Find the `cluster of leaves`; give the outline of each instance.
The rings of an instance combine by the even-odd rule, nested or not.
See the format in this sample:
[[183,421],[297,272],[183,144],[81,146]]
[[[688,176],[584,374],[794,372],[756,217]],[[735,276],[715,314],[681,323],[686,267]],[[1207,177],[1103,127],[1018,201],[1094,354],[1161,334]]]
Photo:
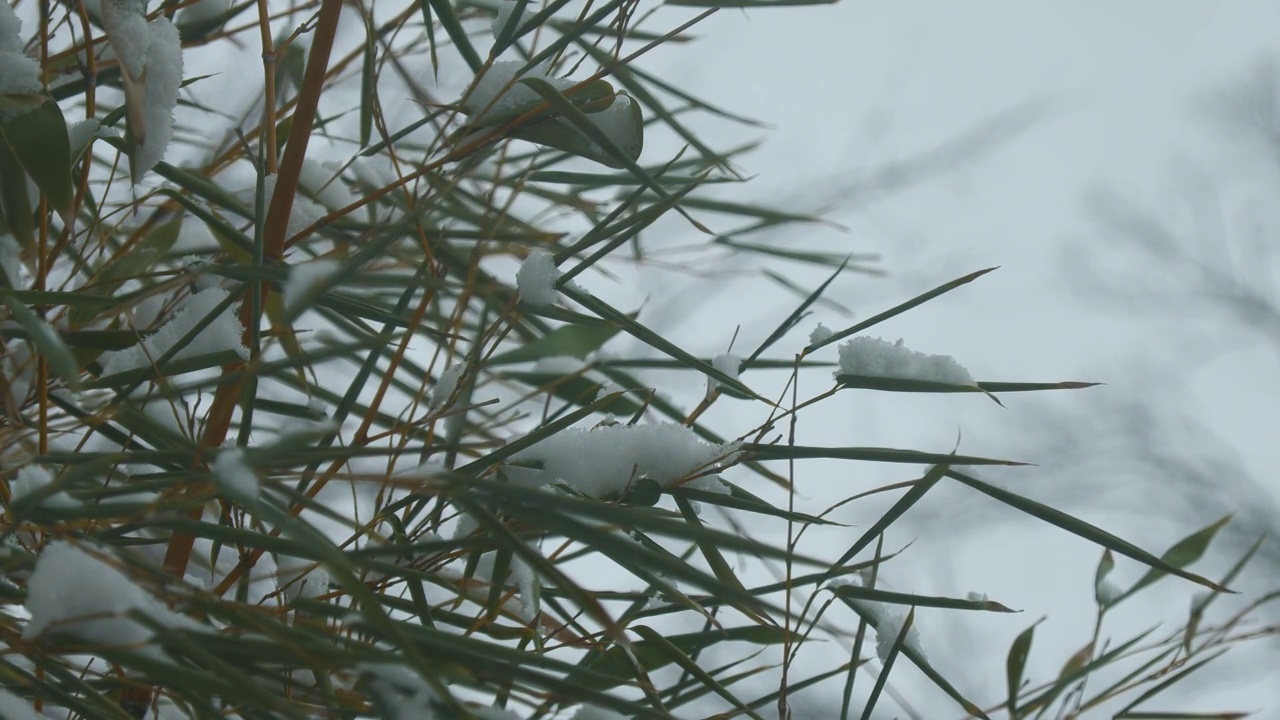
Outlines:
[[[1,678],[7,691],[73,717],[361,717],[365,716],[546,717],[573,711],[659,718],[714,711],[759,718],[804,689],[842,683],[846,717],[860,673],[876,675],[862,714],[870,717],[901,654],[971,715],[1039,716],[1057,704],[1080,711],[1139,690],[1135,708],[1199,664],[1162,679],[1161,673],[1237,641],[1234,625],[1200,626],[1204,603],[1177,641],[1107,647],[1096,638],[1055,679],[1035,688],[1022,682],[1032,629],[1020,636],[1010,655],[1008,700],[984,711],[907,642],[911,613],[878,665],[862,649],[879,604],[1007,613],[999,602],[893,593],[875,586],[887,528],[943,481],[958,483],[1152,568],[1135,590],[1168,573],[1222,592],[1244,562],[1217,583],[1186,570],[1214,533],[1199,533],[1161,558],[1071,516],[981,480],[969,468],[1015,461],[888,448],[803,446],[781,429],[814,404],[857,390],[986,394],[1087,387],[1087,383],[936,383],[841,374],[828,392],[797,398],[799,374],[831,372],[820,351],[981,277],[973,272],[786,355],[777,349],[843,273],[872,272],[871,258],[836,257],[751,238],[762,230],[815,218],[721,198],[712,186],[742,180],[729,164],[746,149],[713,149],[681,117],[692,112],[746,123],[642,69],[646,50],[688,40],[685,30],[721,7],[797,3],[721,2],[654,33],[646,27],[685,9],[643,9],[633,0],[523,7],[501,26],[487,58],[476,42],[496,9],[492,3],[408,2],[386,17],[366,3],[298,2],[273,15],[262,1],[234,5],[182,30],[184,49],[262,46],[264,103],[245,112],[226,141],[209,141],[210,127],[192,127],[151,176],[134,186],[121,159],[138,149],[113,129],[126,118],[119,78],[86,5],[50,8],[35,34],[49,95],[8,100],[0,158],[5,228],[21,266],[1,274],[4,414],[0,424],[5,493]],[[704,254],[748,253],[831,272],[730,374],[573,281],[617,263],[644,261],[651,226],[674,213],[704,239]],[[506,481],[517,454],[575,425],[674,421],[709,444],[730,446],[723,494],[692,483],[705,467],[665,487],[638,477],[620,497],[601,499]],[[148,646],[106,646],[65,631],[25,637],[26,579],[53,538],[81,546],[207,629],[170,629],[134,613],[156,633]],[[529,67],[597,68],[568,88],[530,74],[518,81],[540,99],[504,113],[461,115],[465,100],[438,98],[425,78],[457,64],[481,75],[507,50]],[[795,509],[796,462],[815,458],[929,467],[924,474],[810,515]],[[138,369],[106,375],[103,354],[136,347],[199,288],[223,287],[229,298]],[[896,490],[902,497],[835,557],[802,551],[801,537],[841,507]],[[675,157],[641,158],[642,136],[621,144],[592,120],[623,96],[646,133],[665,133],[686,145]],[[511,262],[538,247],[553,253],[562,305],[521,303]],[[649,370],[692,372],[716,383],[692,409],[654,390]],[[820,637],[852,642],[849,657],[823,672],[796,679],[791,666]],[[734,439],[699,419],[715,402],[738,402],[760,422]],[[198,352],[200,334],[233,310],[247,351]],[[263,492],[236,494],[219,476],[218,457],[236,446]],[[1108,690],[1086,697],[1083,679],[1142,652],[1153,658]],[[299,223],[295,203],[332,185],[350,191],[352,200]],[[227,107],[200,95],[202,77],[189,77],[179,121]],[[50,467],[55,480],[37,491],[8,492],[21,465]],[[104,130],[74,156],[64,117],[94,118]],[[282,292],[298,268],[318,258],[330,269],[287,303]],[[748,383],[754,370],[790,370],[788,386],[771,399]],[[420,98],[426,116],[396,128],[390,98]],[[645,357],[617,358],[597,352],[620,334],[647,348]],[[251,201],[231,190],[233,169],[250,165],[258,185]],[[303,170],[320,159],[337,162],[326,182],[307,186]],[[346,56],[332,54],[341,32],[364,38]],[[731,662],[711,664],[711,649],[749,647]],[[783,580],[761,584],[745,566],[775,568]],[[582,361],[571,373],[538,361],[567,356]],[[783,541],[740,527],[774,521]],[[188,3],[167,3],[150,14],[172,14]]]

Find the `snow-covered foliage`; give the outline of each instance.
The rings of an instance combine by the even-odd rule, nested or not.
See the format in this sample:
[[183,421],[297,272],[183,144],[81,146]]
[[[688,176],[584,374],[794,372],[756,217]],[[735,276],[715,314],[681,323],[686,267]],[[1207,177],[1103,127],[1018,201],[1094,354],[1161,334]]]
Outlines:
[[476,79],[462,106],[468,112],[473,114],[484,113],[483,117],[529,108],[543,101],[534,90],[517,81],[522,77],[545,79],[562,92],[578,83],[572,79],[549,77],[550,67],[543,65],[535,67],[524,73],[519,72],[527,63],[512,60],[495,62]]
[[6,690],[0,688],[0,716],[8,720],[49,720],[46,716],[36,712],[31,704]]
[[22,637],[28,640],[47,634],[67,634],[85,641],[113,646],[145,644],[152,636],[150,628],[126,616],[130,611],[138,611],[163,627],[174,629],[199,627],[192,621],[175,613],[113,566],[67,541],[53,541],[41,552],[27,586],[26,610],[32,615]]
[[453,396],[457,390],[458,383],[462,378],[466,369],[466,363],[458,362],[448,367],[442,371],[436,384],[431,393],[429,408],[434,411],[444,406]]
[[261,483],[254,469],[247,462],[242,448],[225,448],[219,452],[212,466],[214,478],[220,490],[231,498],[239,502],[252,502],[258,499],[261,492]]
[[[149,366],[167,352],[229,297],[229,293],[219,288],[210,288],[192,296],[174,316],[154,333],[146,337],[140,344],[123,350],[104,353],[102,357],[103,375],[107,376]],[[243,359],[248,359],[248,352],[242,343],[243,328],[234,312],[236,306],[232,304],[221,313],[173,356],[171,360],[180,360],[227,350],[233,351]]]
[[820,322],[811,332],[809,336],[809,344],[813,345],[824,341],[831,337],[834,333],[831,329]]
[[906,347],[900,338],[895,344],[879,338],[860,336],[839,344],[839,369],[836,374],[845,374],[916,380],[954,384],[973,384],[973,378],[966,369],[949,356],[927,354],[913,351]]
[[163,158],[172,134],[172,118],[183,76],[183,58],[179,31],[167,17],[162,16],[148,23],[145,16],[146,0],[104,0],[101,5],[104,30],[121,66],[129,123],[136,144],[131,161],[135,182],[153,168]]
[[526,0],[502,0],[499,5],[498,12],[491,24],[491,33],[496,40],[503,29],[511,20],[517,8],[523,6],[519,24],[512,32],[516,32],[530,24],[529,22],[538,11],[538,8],[534,7],[533,3]]
[[[735,380],[739,379],[740,370],[743,362],[743,358],[734,354],[728,353],[723,353],[713,358],[711,365],[714,369],[723,373]],[[716,390],[720,386],[720,382],[714,378],[708,377],[707,384],[707,393],[709,394]]]
[[[16,479],[11,485],[11,492],[12,500],[16,502],[37,492],[53,483],[55,478],[45,466],[31,464],[19,469]],[[40,501],[41,507],[52,508],[76,508],[80,503],[62,491],[58,491]]]
[[290,269],[288,278],[283,289],[283,298],[286,312],[294,313],[308,306],[317,297],[328,282],[339,271],[340,266],[336,261],[329,259],[318,259],[312,261],[295,264]]
[[[632,425],[617,424],[585,429],[569,429],[552,436],[515,455],[505,471],[512,480],[534,486],[563,483],[590,497],[605,498],[622,494],[636,481],[645,478],[667,487],[698,474],[711,472],[730,459],[736,450],[733,445],[717,446],[703,441],[689,428],[673,423],[647,423]],[[525,466],[531,463],[541,464],[540,470]]]
[[147,25],[147,31],[150,41],[148,46],[145,81],[145,134],[140,142],[134,159],[135,177],[140,177],[162,160],[173,134],[173,111],[177,104],[179,91],[183,76],[183,58],[179,31],[167,17],[161,16]]
[[536,306],[547,306],[555,303],[557,294],[554,284],[561,275],[550,252],[540,248],[531,251],[519,268],[516,275],[516,284],[521,301]]
[[21,37],[21,21],[8,3],[2,3],[0,9],[0,94],[35,94],[41,92],[40,67],[36,61],[25,54]]

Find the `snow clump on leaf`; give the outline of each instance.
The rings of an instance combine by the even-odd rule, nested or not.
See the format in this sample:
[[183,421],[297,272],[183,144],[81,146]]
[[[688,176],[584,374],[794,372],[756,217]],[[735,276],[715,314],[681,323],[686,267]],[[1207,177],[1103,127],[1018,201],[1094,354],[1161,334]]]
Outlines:
[[[635,481],[646,478],[667,488],[691,476],[716,469],[730,460],[735,451],[735,444],[713,445],[702,440],[690,428],[674,423],[600,426],[592,429],[569,429],[552,436],[514,455],[505,472],[512,481],[534,486],[563,483],[588,496],[600,499],[622,495]],[[724,485],[716,483],[699,484],[700,489],[724,491]],[[540,463],[542,468],[521,467],[532,463]]]
[[39,556],[27,586],[26,608],[32,617],[22,636],[25,641],[40,636],[47,631],[69,634],[89,642],[110,645],[136,645],[148,642],[153,634],[150,628],[127,617],[128,612],[139,611],[162,626],[172,628],[198,628],[194,622],[173,612],[117,569],[69,542],[57,541],[47,546]]
[[554,259],[550,252],[543,249],[534,249],[522,263],[516,275],[517,290],[521,300],[531,305],[542,306],[554,304],[557,294],[554,284],[561,274],[555,265]]
[[891,343],[882,339],[862,336],[843,343],[839,347],[839,369],[836,376],[843,374],[916,380],[961,385],[972,385],[974,381],[970,373],[950,356],[934,355],[913,351],[904,346],[903,340]]

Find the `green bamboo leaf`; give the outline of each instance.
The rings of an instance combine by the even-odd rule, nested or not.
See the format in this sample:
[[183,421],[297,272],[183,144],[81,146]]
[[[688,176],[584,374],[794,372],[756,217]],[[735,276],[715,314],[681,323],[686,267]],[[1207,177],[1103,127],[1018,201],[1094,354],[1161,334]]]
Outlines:
[[1115,566],[1114,556],[1108,548],[1103,554],[1096,570],[1094,583],[1095,589],[1095,600],[1100,608],[1104,608],[1114,603],[1117,599],[1110,591],[1107,578]]
[[489,367],[493,367],[522,362],[535,361],[546,357],[563,356],[582,358],[597,350],[619,332],[620,328],[608,324],[580,323],[560,327],[515,349],[491,357],[486,363]]
[[0,297],[9,309],[13,317],[23,329],[40,354],[44,357],[50,369],[73,389],[81,389],[80,371],[74,356],[53,327],[24,304],[8,293],[4,293]]
[[363,148],[369,144],[372,132],[374,107],[377,101],[377,59],[375,37],[375,32],[371,17],[365,16],[365,41],[363,47],[361,71],[359,130],[359,146]]
[[997,602],[989,600],[974,600],[932,596],[926,596],[888,591],[849,584],[829,586],[829,590],[843,600],[871,601],[920,607],[934,607],[947,609],[1009,613],[1016,613],[1021,611],[1011,609]]
[[631,628],[646,641],[652,644],[657,651],[695,678],[745,715],[756,720],[764,720],[761,716],[747,706],[705,670],[686,652],[661,633],[646,626],[641,625]]
[[[179,236],[184,216],[180,213],[155,225],[141,237],[137,244],[128,252],[118,253],[97,270],[90,286],[95,293],[101,295],[114,295],[124,283],[152,271],[174,245]],[[95,305],[80,305],[71,308],[68,318],[71,327],[79,329],[97,318],[103,308]]]
[[741,449],[759,460],[786,460],[826,458],[876,462],[918,464],[1022,466],[1028,464],[1017,461],[889,448],[867,447],[816,447],[792,445],[749,443],[744,443]]
[[1019,718],[1017,702],[1022,688],[1025,669],[1034,637],[1035,627],[1045,619],[1041,618],[1021,633],[1017,637],[1011,645],[1006,658],[1006,674],[1008,698],[1007,705],[1010,718]]
[[[423,10],[425,14],[427,4],[444,28],[446,33],[457,48],[463,59],[473,72],[479,73],[484,64],[471,42],[470,37],[461,23],[453,7],[452,3],[447,0],[425,0]],[[427,22],[428,27],[434,24]]]
[[874,709],[885,687],[898,657],[905,646],[907,637],[914,623],[915,608],[911,608],[896,635],[887,654],[884,658],[883,666],[870,694],[861,716],[861,720],[872,720]]
[[933,467],[920,479],[877,521],[832,565],[836,568],[843,566],[874,541],[894,522],[915,504],[939,482],[949,468],[947,464],[938,464]]
[[[646,670],[655,670],[667,666],[675,659],[669,651],[672,647],[685,655],[695,654],[704,649],[728,641],[737,641],[760,645],[780,644],[786,641],[783,629],[764,626],[743,626],[710,631],[666,636],[666,646],[659,646],[648,637],[632,643],[632,651],[640,666]],[[613,647],[605,651],[593,650],[587,653],[577,667],[576,674],[590,673],[597,678],[602,676],[611,679],[611,687],[633,680],[634,672],[626,657],[627,651],[621,647]],[[569,678],[569,682],[582,681],[572,673]],[[641,625],[631,628],[638,632],[645,627]]]
[[[1219,531],[1230,521],[1232,516],[1228,515],[1195,532],[1178,542],[1162,555],[1161,560],[1167,567],[1182,569],[1200,559]],[[1129,597],[1168,574],[1164,570],[1152,568],[1134,585],[1114,601],[1118,602]]]
[[1066,530],[1071,533],[1137,561],[1154,569],[1174,575],[1219,592],[1234,592],[1217,583],[1173,565],[1112,534],[1058,510],[981,481],[958,471],[948,470],[947,475],[976,490],[1025,513]]
[[[905,656],[940,689],[955,701],[967,712],[973,716],[986,719],[990,717],[981,708],[966,698],[930,664],[921,652],[910,644],[902,642],[899,649],[900,653]],[[876,627],[876,618],[868,610],[857,603],[846,599],[844,603],[864,620]],[[877,632],[881,632],[881,628],[877,627]]]
[[807,355],[821,348],[861,332],[882,322],[920,305],[932,299],[971,282],[996,269],[993,267],[975,272],[942,285],[841,331],[834,333],[825,339],[806,347],[802,354]]
[[0,214],[3,218],[7,231],[12,234],[22,247],[31,248],[34,244],[34,230],[35,224],[33,210],[34,203],[27,193],[27,176],[19,161],[6,142],[0,142]]
[[71,153],[66,124],[57,102],[47,101],[41,103],[28,112],[6,117],[0,125],[0,132],[18,162],[48,199],[51,207],[66,220],[70,217],[73,197],[71,174]]
[[731,377],[685,351],[669,341],[660,334],[653,331],[601,300],[572,286],[567,286],[560,289],[574,300],[604,319],[612,321],[632,336],[684,363],[687,368],[696,370],[716,380],[726,387],[734,389],[754,399],[768,403],[770,401],[757,394],[737,379]]

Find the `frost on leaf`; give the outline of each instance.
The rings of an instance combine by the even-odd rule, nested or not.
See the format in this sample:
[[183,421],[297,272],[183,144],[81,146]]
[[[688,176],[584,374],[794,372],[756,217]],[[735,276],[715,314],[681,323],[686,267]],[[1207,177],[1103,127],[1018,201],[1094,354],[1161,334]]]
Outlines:
[[[123,350],[102,353],[103,377],[146,367],[158,360],[224,301],[230,294],[219,288],[210,288],[191,297],[185,306],[169,321],[138,345]],[[243,347],[241,339],[243,328],[233,311],[234,304],[224,310],[186,345],[175,353],[171,360],[181,360],[228,350],[233,351],[243,359],[248,359],[248,351]]]
[[934,355],[913,351],[905,347],[901,338],[894,344],[881,339],[862,336],[843,343],[839,347],[839,369],[835,375],[855,375],[925,381],[961,385],[970,385],[975,382],[968,371],[950,356]]
[[162,16],[149,23],[145,20],[145,2],[141,0],[104,0],[102,4],[102,20],[107,37],[119,60],[128,121],[134,146],[130,161],[133,178],[136,182],[162,159],[172,134],[172,114],[177,102],[183,69],[181,42],[178,30],[168,18]]
[[[562,483],[587,496],[600,499],[621,496],[639,479],[648,479],[663,487],[669,487],[694,476],[713,471],[730,458],[734,451],[733,445],[713,445],[701,440],[690,428],[674,423],[600,426],[589,430],[569,429],[552,436],[514,455],[505,472],[512,481],[534,486]],[[701,488],[715,489],[715,484]]]
[[557,294],[554,284],[561,274],[555,265],[554,259],[550,252],[542,249],[534,249],[522,263],[516,275],[517,288],[521,301],[536,306],[545,306],[554,304]]

